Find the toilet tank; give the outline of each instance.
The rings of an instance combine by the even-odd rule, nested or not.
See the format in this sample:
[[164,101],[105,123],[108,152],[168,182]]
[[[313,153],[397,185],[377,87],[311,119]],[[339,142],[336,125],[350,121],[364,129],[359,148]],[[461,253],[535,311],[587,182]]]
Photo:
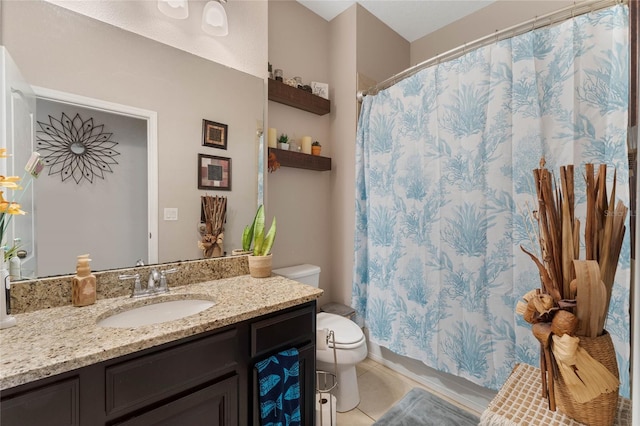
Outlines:
[[308,264],[303,264],[283,268],[275,269],[271,272],[275,274],[315,287],[319,287],[319,277],[321,269],[319,266]]

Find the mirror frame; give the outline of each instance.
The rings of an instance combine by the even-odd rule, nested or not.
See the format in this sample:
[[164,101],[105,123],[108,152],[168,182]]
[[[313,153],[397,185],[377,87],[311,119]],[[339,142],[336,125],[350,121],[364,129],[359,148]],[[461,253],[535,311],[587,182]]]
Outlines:
[[[148,245],[148,264],[158,264],[158,258],[158,139],[158,126],[157,113],[153,111],[116,103],[37,86],[31,86],[35,94],[36,98],[79,107],[93,109],[112,114],[121,115],[146,121],[147,135],[147,190],[148,196],[147,201]],[[36,247],[36,256],[38,255]]]

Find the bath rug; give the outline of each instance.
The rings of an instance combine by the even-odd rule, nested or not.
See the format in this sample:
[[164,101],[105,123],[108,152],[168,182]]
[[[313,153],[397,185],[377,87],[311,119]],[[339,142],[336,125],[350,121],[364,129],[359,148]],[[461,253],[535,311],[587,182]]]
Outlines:
[[374,423],[375,426],[477,426],[480,420],[478,417],[420,388],[414,388],[384,414],[379,420]]

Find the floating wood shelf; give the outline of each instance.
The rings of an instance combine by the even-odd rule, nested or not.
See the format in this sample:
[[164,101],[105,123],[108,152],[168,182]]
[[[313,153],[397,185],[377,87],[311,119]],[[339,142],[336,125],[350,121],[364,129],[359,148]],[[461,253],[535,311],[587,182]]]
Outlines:
[[326,99],[300,89],[285,84],[276,80],[268,79],[268,99],[280,103],[320,115],[324,115],[330,112],[330,101]]
[[293,151],[283,150],[275,148],[269,148],[269,153],[274,153],[281,166],[311,170],[322,171],[326,171],[331,170],[331,158],[327,157],[311,155]]

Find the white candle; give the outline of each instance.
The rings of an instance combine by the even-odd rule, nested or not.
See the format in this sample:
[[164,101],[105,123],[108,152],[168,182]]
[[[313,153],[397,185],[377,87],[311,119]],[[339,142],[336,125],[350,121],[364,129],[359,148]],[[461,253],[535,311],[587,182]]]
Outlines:
[[303,136],[302,139],[302,152],[306,154],[311,154],[311,137],[309,136]]
[[277,146],[277,141],[276,143],[277,137],[277,129],[273,128],[268,128],[268,147],[272,148],[276,148]]

